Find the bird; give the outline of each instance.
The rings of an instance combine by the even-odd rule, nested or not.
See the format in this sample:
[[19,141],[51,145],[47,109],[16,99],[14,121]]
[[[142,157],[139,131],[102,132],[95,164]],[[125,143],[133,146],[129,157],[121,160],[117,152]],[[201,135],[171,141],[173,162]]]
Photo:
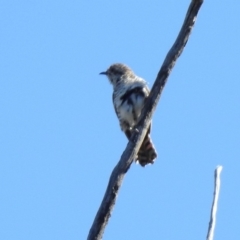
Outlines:
[[[145,80],[135,74],[129,67],[124,64],[119,63],[115,63],[110,66],[106,71],[99,73],[102,75],[106,75],[110,83],[113,87],[113,91],[112,98],[113,103],[116,114],[119,120],[121,130],[125,133],[126,137],[130,140],[132,134],[137,124],[143,108],[145,102],[149,95],[150,91]],[[138,163],[144,168],[147,164],[153,164],[157,157],[157,153],[151,139],[150,135],[151,127],[151,123],[135,160]]]

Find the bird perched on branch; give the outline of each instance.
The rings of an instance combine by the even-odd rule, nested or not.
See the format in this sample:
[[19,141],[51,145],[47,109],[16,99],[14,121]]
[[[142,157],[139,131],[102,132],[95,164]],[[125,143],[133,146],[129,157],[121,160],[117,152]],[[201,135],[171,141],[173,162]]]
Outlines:
[[[149,90],[147,84],[145,80],[135,75],[133,71],[127,66],[123,64],[114,64],[109,67],[107,71],[99,73],[106,75],[113,87],[113,103],[117,116],[119,120],[121,129],[126,135],[129,140],[131,138],[131,134],[135,127],[138,122],[145,100],[149,94]],[[151,124],[141,146],[136,160],[141,166],[145,166],[146,164],[153,163],[157,155],[156,151],[150,137],[150,134]]]

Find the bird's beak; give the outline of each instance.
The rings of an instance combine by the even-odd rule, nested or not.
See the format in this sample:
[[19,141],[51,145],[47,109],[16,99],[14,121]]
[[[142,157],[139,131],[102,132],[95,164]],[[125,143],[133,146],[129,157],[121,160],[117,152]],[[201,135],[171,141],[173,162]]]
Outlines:
[[104,75],[107,75],[107,72],[102,72],[98,74]]

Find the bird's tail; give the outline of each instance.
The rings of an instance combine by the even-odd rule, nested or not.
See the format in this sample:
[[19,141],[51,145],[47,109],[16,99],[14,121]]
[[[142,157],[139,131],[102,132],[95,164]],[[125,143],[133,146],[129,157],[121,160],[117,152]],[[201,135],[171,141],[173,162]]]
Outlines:
[[145,165],[149,164],[153,164],[155,159],[157,158],[157,153],[153,144],[150,137],[150,134],[147,134],[145,137],[143,142],[138,153],[137,159],[136,160],[140,165],[144,167]]

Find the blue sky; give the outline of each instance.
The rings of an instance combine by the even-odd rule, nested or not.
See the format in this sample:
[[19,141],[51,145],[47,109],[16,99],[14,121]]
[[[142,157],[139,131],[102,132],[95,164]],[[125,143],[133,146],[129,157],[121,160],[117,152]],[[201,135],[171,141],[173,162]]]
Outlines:
[[[10,1],[2,0],[0,4],[0,104],[0,240],[86,239],[87,235],[105,191],[111,171],[118,161],[128,142],[121,131],[112,104],[112,88],[107,79],[97,74],[107,69],[110,64],[120,62],[128,65],[152,86],[158,71],[181,26],[190,1],[108,1]],[[240,173],[240,96],[239,92],[240,48],[240,2],[214,1],[204,2],[188,43],[170,76],[153,118],[152,137],[159,156],[155,164],[144,169],[134,163],[126,175],[115,207],[104,235],[104,239],[141,239],[202,239],[206,238],[213,193],[213,171],[218,164],[223,165],[222,180],[215,236],[217,240],[237,239],[240,234]]]

